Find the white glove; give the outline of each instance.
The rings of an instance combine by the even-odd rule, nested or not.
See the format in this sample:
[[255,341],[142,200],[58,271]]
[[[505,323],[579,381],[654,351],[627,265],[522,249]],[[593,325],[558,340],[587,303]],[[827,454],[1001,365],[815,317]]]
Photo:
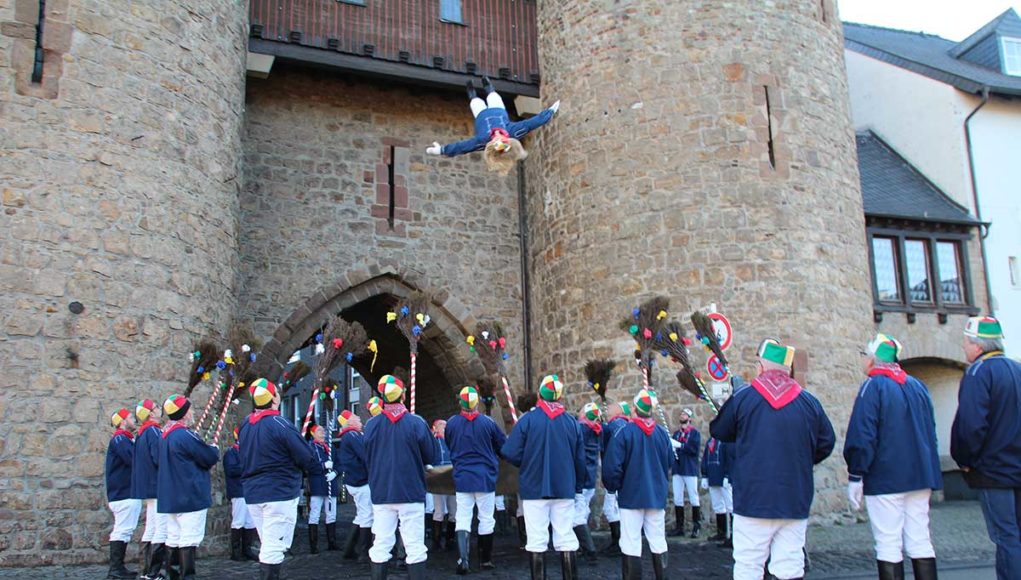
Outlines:
[[671,438],[670,440],[673,448],[676,449],[683,447],[682,443],[676,440]]
[[426,153],[430,155],[440,155],[442,148],[438,142],[433,142],[433,144],[426,149]]
[[859,481],[855,482],[853,481],[848,483],[848,498],[851,505],[854,510],[860,510],[863,497],[863,482]]
[[729,489],[731,486],[731,482],[730,484],[729,478],[724,478],[722,483],[724,488],[725,488]]
[[327,482],[331,482],[336,478],[337,474],[337,473],[333,471],[329,471],[326,475],[326,480]]
[[558,112],[560,104],[560,100],[557,100],[554,104],[550,106],[550,110],[552,110],[553,111],[554,115]]
[[425,465],[425,471],[432,471],[434,468],[434,466],[430,464],[426,464],[428,465]]
[[333,468],[333,463],[331,460],[327,460],[323,465],[326,470],[332,470]]
[[702,479],[701,482],[701,489],[706,490],[710,489],[709,488],[709,483],[707,479]]

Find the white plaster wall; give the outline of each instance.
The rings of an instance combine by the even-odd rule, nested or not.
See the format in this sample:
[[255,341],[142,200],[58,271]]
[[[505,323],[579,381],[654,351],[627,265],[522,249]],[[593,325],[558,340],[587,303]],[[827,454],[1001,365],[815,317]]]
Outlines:
[[917,362],[908,360],[904,362],[903,366],[908,373],[925,383],[928,388],[933,401],[939,454],[944,465],[953,463],[950,457],[950,432],[957,409],[957,400],[959,385],[963,372],[959,368],[935,361],[927,361]]

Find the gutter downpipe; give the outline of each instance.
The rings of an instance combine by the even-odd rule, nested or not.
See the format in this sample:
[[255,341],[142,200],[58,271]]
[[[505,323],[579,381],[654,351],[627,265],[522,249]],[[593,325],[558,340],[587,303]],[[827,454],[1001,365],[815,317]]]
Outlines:
[[528,257],[529,250],[525,169],[519,162],[517,175],[518,179],[519,243],[522,292],[522,330],[525,383],[523,393],[531,389],[533,369],[531,360],[530,307],[530,281]]
[[989,270],[985,241],[988,235],[990,224],[983,222],[977,191],[977,183],[972,145],[972,140],[970,130],[970,120],[989,102],[989,87],[983,85],[981,102],[967,116],[964,122],[964,126],[969,167],[970,182],[972,191],[972,196],[977,219],[980,223],[980,246],[983,264],[983,269],[989,317],[995,315],[993,296],[990,283]]

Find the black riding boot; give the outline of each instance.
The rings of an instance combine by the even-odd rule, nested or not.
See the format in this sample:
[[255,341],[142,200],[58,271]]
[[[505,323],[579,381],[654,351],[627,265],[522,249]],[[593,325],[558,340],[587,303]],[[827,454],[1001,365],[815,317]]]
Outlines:
[[684,536],[685,520],[685,514],[683,506],[675,506],[674,510],[675,512],[675,528],[667,535],[672,536]]
[[310,554],[319,554],[318,541],[318,524],[309,524],[308,529],[310,549]]
[[358,561],[362,563],[369,562],[369,549],[371,548],[373,541],[373,537],[371,532],[371,528],[358,528],[358,540],[359,544],[358,551]]
[[519,549],[524,549],[527,543],[527,538],[525,522],[523,516],[517,516],[516,519],[517,525],[517,529],[519,544]]
[[701,515],[701,511],[699,506],[692,506],[692,517],[693,527],[689,538],[697,538],[701,530],[702,526]]
[[193,546],[189,547],[184,547],[180,548],[179,556],[181,565],[181,576],[182,580],[194,580],[196,575],[195,566],[195,561],[196,547]]
[[579,541],[580,549],[587,561],[592,562],[597,559],[597,552],[589,529],[587,525],[582,525],[574,527],[574,531]]
[[327,542],[328,542],[328,551],[336,551],[340,549],[336,541],[336,523],[327,523],[325,525]]
[[578,580],[576,553],[575,551],[565,551],[559,553],[561,554],[562,576],[563,580]]
[[508,518],[508,514],[507,510],[495,511],[496,528],[495,532],[503,536],[508,530],[509,525]]
[[642,574],[642,558],[633,556],[622,555],[622,576],[623,580],[641,580]]
[[495,569],[495,565],[492,560],[492,551],[494,538],[494,534],[478,535],[478,543],[480,555],[480,566],[482,570],[490,570]]
[[487,96],[491,93],[495,92],[495,88],[492,83],[488,76],[483,76],[483,88]]
[[258,538],[258,532],[256,528],[244,528],[242,534],[242,554],[246,560],[257,561],[259,560],[258,553],[254,548],[255,542]]
[[544,560],[545,552],[529,552],[530,562],[531,580],[546,580],[546,575],[544,565]]
[[706,541],[713,541],[717,542],[724,541],[726,537],[727,514],[723,513],[724,514],[715,514],[716,526],[716,533],[713,537],[708,537]]
[[180,555],[181,549],[177,548],[169,547],[167,554],[166,569],[169,580],[180,580],[181,576],[181,572]]
[[110,551],[110,564],[107,578],[114,579],[120,579],[135,578],[139,572],[127,569],[124,564],[127,542],[119,541],[112,541],[109,543]]
[[476,89],[472,80],[468,80],[466,86],[468,99],[471,100],[478,97]]
[[424,561],[408,565],[408,580],[425,580],[426,576],[426,562]]
[[935,558],[923,558],[921,559],[912,559],[912,564],[915,580],[937,580],[937,570]]
[[243,561],[241,543],[242,529],[230,528],[230,560],[235,561]]
[[469,571],[469,534],[470,532],[462,530],[456,532],[456,540],[459,557],[457,563],[456,573],[459,575],[466,575]]
[[378,563],[372,562],[370,565],[371,580],[386,580],[388,575],[388,563]]
[[278,580],[280,577],[280,571],[282,567],[282,564],[272,564],[260,563],[260,580]]
[[150,579],[155,580],[163,577],[162,573],[167,557],[168,551],[164,544],[158,544],[152,543],[150,547],[147,570],[143,573]]
[[352,526],[347,537],[343,551],[342,558],[346,560],[353,560],[357,559],[357,554],[356,550],[359,537],[359,532],[360,528]]
[[448,552],[454,549],[456,545],[455,538],[455,523],[448,515],[448,519],[446,522],[446,531],[445,535],[446,543],[445,547]]
[[904,565],[903,561],[895,563],[881,560],[877,560],[878,574],[879,580],[904,580]]
[[432,544],[430,550],[433,552],[437,552],[443,549],[445,543],[444,538],[443,522],[432,520]]
[[610,534],[610,538],[607,544],[599,550],[606,555],[611,556],[621,555],[619,544],[620,536],[620,521],[615,522],[609,522]]
[[148,571],[150,564],[151,552],[152,546],[150,542],[146,542],[142,541],[140,553],[142,560],[142,566],[139,572],[141,577],[147,577]]
[[733,514],[727,514],[727,533],[725,541],[721,545],[721,547],[733,549]]
[[652,553],[652,561],[654,576],[655,580],[666,580],[667,576],[666,571],[668,563],[668,556],[666,552],[659,554]]

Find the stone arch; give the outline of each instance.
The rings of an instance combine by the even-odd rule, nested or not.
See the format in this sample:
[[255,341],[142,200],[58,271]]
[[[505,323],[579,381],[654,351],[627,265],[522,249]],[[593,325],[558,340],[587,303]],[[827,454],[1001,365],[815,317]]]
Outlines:
[[925,383],[929,390],[934,406],[940,456],[945,470],[954,466],[949,457],[949,440],[950,430],[957,407],[957,396],[959,383],[966,365],[958,360],[931,356],[929,357],[918,357],[902,360],[901,364],[905,371]]

